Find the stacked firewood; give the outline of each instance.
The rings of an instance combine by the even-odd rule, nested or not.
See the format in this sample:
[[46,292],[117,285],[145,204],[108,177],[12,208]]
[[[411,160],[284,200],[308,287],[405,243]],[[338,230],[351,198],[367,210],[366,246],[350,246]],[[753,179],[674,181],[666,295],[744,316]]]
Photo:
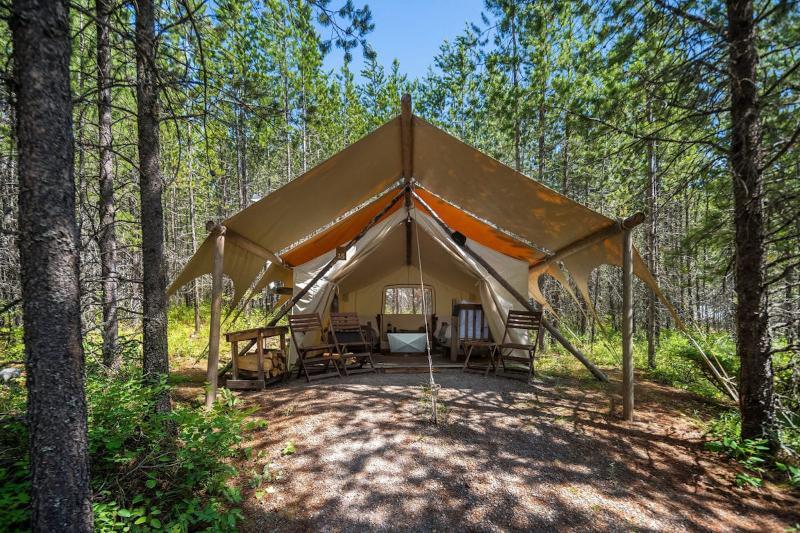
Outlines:
[[264,367],[265,375],[267,374],[271,377],[275,377],[282,374],[286,371],[284,355],[277,351],[269,351],[264,356]]
[[[280,351],[272,349],[265,351],[263,358],[264,377],[275,377],[281,375],[286,372],[286,366],[284,354]],[[258,360],[255,351],[251,351],[244,356],[240,356],[238,359],[239,370],[252,373],[257,373],[258,369]]]

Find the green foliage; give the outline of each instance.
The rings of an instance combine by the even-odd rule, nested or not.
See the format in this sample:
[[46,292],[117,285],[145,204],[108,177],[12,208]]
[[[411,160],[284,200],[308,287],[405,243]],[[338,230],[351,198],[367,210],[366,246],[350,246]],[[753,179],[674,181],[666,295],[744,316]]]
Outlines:
[[[14,324],[10,317],[4,316],[0,322],[0,365],[4,365],[9,362],[14,361],[18,362],[24,360],[23,328]],[[1,307],[4,302],[0,302]]]
[[800,488],[800,467],[793,465],[785,463],[779,462],[775,462],[775,467],[780,471],[786,474],[790,486],[794,488]]
[[281,451],[281,455],[284,456],[292,455],[296,453],[296,448],[294,442],[290,440],[290,441],[286,442],[282,450]]
[[[663,333],[660,338],[656,358],[656,368],[649,371],[652,378],[660,382],[688,390],[707,398],[717,400],[723,398],[723,394],[707,369],[700,353],[684,334],[678,331],[672,330]],[[706,334],[694,331],[692,334],[703,349],[707,356],[717,361],[730,376],[736,376],[738,371],[738,360],[736,356],[734,339],[727,333],[721,332]],[[644,357],[647,351],[646,342],[642,338],[637,351]],[[647,368],[646,361],[641,361],[641,368]]]
[[735,482],[740,486],[761,487],[763,483],[763,477],[771,472],[784,478],[791,488],[800,488],[800,467],[786,462],[779,461],[771,454],[767,439],[740,439],[741,420],[738,411],[732,410],[723,413],[709,423],[707,433],[713,439],[705,443],[706,449],[726,455],[738,463],[744,470],[736,473]]
[[[656,352],[656,366],[652,369],[648,367],[646,338],[640,337],[634,338],[634,362],[636,369],[642,371],[646,377],[660,383],[686,390],[711,401],[723,401],[725,397],[705,369],[699,352],[682,332],[674,330],[662,330]],[[597,331],[594,344],[587,336],[579,337],[574,344],[589,355],[591,360],[602,367],[613,368],[621,368],[621,333],[612,331]],[[720,332],[706,334],[696,332],[692,333],[707,355],[715,357],[731,376],[735,376],[738,370],[738,360],[735,354],[735,343],[728,333]],[[559,345],[552,342],[550,350],[558,356],[554,358],[543,358],[539,368],[545,372],[570,373],[580,372],[583,366]]]
[[[92,376],[86,385],[89,404],[89,444],[94,502],[95,526],[98,531],[142,531],[156,529],[183,531],[203,529],[234,530],[242,516],[238,506],[241,494],[229,483],[236,471],[229,461],[237,452],[249,412],[240,408],[232,394],[221,393],[221,400],[210,411],[178,405],[170,413],[162,414],[154,412],[155,398],[168,385],[144,385],[139,375],[133,371],[127,377],[111,378]],[[0,461],[0,515],[7,517],[6,526],[24,528],[28,517],[27,443],[24,424],[12,421],[3,435],[2,455]],[[20,391],[14,399],[3,398],[4,413],[10,406],[18,418],[24,411],[24,394]]]
[[24,387],[16,386],[0,386],[0,425],[3,429],[0,433],[0,515],[3,527],[10,531],[27,529],[29,494],[27,439],[27,428],[24,417],[25,409],[25,396]]

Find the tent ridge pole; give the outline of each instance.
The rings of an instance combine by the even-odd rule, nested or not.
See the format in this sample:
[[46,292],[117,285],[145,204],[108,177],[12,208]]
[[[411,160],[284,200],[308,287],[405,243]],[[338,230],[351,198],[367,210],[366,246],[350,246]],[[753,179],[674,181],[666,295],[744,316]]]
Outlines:
[[[401,97],[401,143],[401,151],[402,171],[405,184],[405,206],[407,214],[410,214],[411,204],[411,200],[410,187],[413,174],[413,140],[412,117],[412,104],[410,94],[406,93]],[[411,243],[411,222],[409,217],[405,223],[406,242],[405,247],[406,265],[410,266],[412,262]]]
[[[455,232],[449,228],[446,224],[419,195],[413,193],[415,199],[430,213],[432,217],[448,234],[454,242],[477,262],[513,296],[518,300],[521,305],[531,312],[537,311],[532,304],[509,283],[486,261],[469,247],[464,239],[455,238]],[[542,325],[561,344],[586,367],[599,381],[608,382],[608,377],[583,354],[576,348],[548,321],[543,318]]]

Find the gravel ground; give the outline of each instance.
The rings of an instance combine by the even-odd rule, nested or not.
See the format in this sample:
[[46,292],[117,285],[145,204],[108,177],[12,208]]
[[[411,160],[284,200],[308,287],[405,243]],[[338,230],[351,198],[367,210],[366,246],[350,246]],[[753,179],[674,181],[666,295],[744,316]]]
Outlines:
[[[687,394],[652,384],[640,384],[637,390],[637,421],[628,425],[619,420],[620,403],[599,384],[563,380],[549,381],[534,387],[515,380],[447,371],[436,374],[446,422],[434,427],[428,420],[421,385],[428,379],[426,374],[370,374],[306,384],[298,380],[263,392],[241,393],[246,404],[261,406],[256,415],[269,421],[269,427],[256,433],[251,443],[254,457],[241,468],[246,531],[467,530],[496,531],[519,530],[646,530],[781,531],[800,520],[798,500],[772,487],[746,491],[733,486],[731,469],[721,458],[702,450],[701,432],[686,413],[708,408]],[[265,465],[271,475],[254,488],[253,473],[263,473]],[[280,452],[290,440],[297,452],[284,456]]]

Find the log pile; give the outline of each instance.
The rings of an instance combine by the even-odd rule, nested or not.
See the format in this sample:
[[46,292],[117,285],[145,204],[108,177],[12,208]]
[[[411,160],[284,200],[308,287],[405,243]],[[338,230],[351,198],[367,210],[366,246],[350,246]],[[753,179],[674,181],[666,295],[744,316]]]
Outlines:
[[[264,354],[264,374],[266,379],[283,375],[286,371],[285,355],[280,350],[274,349],[267,349]],[[253,350],[244,355],[237,357],[237,365],[240,372],[245,372],[251,374],[256,375],[258,371],[258,359],[255,350]]]

